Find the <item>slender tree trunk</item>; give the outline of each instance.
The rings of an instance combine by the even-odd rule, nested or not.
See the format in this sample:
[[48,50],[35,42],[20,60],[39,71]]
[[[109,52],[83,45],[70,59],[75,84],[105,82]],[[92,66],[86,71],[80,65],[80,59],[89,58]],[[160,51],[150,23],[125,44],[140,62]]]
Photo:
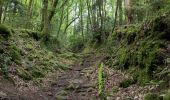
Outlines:
[[90,4],[89,0],[86,0],[87,5],[88,15],[89,24],[91,25],[91,30],[93,28],[91,16],[92,15],[91,10],[92,12],[89,2]]
[[68,28],[73,22],[79,18],[79,16],[75,18],[69,23],[68,23],[64,30],[64,33],[65,35]]
[[6,5],[4,9],[3,14],[2,23],[4,23],[6,19],[6,17],[7,5]]
[[32,12],[33,0],[31,0],[29,1],[28,12],[28,17],[31,18],[32,14]]
[[60,33],[61,28],[64,16],[64,8],[63,6],[61,13],[60,21],[58,30],[57,35],[57,39]]
[[83,4],[82,0],[80,0],[80,10],[81,22],[81,29],[83,41],[84,41],[84,31],[83,18]]
[[119,25],[122,25],[123,19],[123,13],[122,4],[123,0],[119,0],[118,4],[119,16]]
[[3,7],[4,6],[0,5],[0,25],[2,23],[2,19],[3,11]]
[[43,23],[42,21],[43,25],[43,28],[42,33],[44,34],[48,34],[49,23],[48,18],[48,0],[43,0],[43,11],[42,9],[43,13],[42,11],[43,16],[42,14],[43,18]]
[[53,1],[52,5],[53,3],[52,7],[51,12],[50,10],[49,17],[48,17],[50,24],[51,22],[51,21],[54,15],[55,15],[55,11],[58,4],[58,1],[60,0],[53,0]]
[[118,6],[119,0],[117,0],[116,7],[115,17],[114,21],[114,25],[112,29],[112,34],[116,26],[117,20],[118,10]]

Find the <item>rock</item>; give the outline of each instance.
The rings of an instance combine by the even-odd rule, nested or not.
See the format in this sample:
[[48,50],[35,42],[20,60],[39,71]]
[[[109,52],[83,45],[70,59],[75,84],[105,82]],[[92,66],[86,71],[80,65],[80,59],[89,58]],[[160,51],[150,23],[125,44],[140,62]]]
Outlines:
[[75,84],[71,84],[69,85],[64,89],[69,90],[74,90],[78,88],[80,86]]
[[56,100],[68,100],[66,96],[64,96],[58,95],[57,97],[56,95]]
[[170,58],[167,58],[166,60],[167,64],[170,64]]
[[70,83],[77,84],[83,83],[84,82],[80,79],[73,79],[75,80],[71,80]]
[[49,95],[47,96],[52,96],[54,95],[50,92],[46,93]]
[[121,100],[121,98],[120,97],[116,97],[116,99],[114,100]]
[[58,95],[65,96],[68,94],[66,91],[63,90],[59,92]]

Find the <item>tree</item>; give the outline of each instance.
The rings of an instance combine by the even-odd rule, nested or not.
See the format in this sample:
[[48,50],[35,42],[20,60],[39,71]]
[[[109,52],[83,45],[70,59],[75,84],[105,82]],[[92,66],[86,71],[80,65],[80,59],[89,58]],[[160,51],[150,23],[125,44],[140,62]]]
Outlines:
[[43,28],[42,33],[44,34],[48,34],[49,25],[48,12],[48,0],[43,0],[43,4],[42,15],[42,23],[43,27],[42,30]]

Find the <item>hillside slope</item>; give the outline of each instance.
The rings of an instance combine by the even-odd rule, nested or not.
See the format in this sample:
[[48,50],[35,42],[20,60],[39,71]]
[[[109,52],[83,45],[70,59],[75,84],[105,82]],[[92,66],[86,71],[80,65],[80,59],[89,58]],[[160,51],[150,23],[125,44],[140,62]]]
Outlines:
[[[57,74],[59,70],[60,71],[67,69],[76,61],[76,55],[70,52],[60,54],[49,50],[44,46],[42,42],[37,40],[36,34],[38,34],[38,33],[28,30],[14,30],[10,29],[5,31],[9,32],[9,35],[4,32],[3,27],[2,31],[0,28],[1,33],[0,36],[0,81],[1,79],[0,86],[0,97],[3,97],[3,95],[9,95],[7,96],[14,95],[22,95],[21,97],[28,94],[30,90],[30,93],[33,93],[39,90],[39,86],[42,87],[48,85],[48,81],[50,81],[48,77],[52,77],[52,74]],[[4,27],[8,28],[4,26],[2,26]]]
[[[126,88],[134,84],[137,84],[141,86],[152,85],[157,85],[159,88],[156,90],[151,92],[161,94],[168,90],[170,86],[170,13],[168,12],[162,15],[152,19],[152,20],[145,21],[142,25],[129,25],[121,27],[116,28],[111,37],[108,38],[108,41],[106,45],[105,43],[105,50],[109,56],[106,57],[105,64],[115,69],[117,69],[121,70],[131,77],[128,78],[130,79],[126,79],[120,83],[120,86]],[[150,100],[152,99],[147,99]]]

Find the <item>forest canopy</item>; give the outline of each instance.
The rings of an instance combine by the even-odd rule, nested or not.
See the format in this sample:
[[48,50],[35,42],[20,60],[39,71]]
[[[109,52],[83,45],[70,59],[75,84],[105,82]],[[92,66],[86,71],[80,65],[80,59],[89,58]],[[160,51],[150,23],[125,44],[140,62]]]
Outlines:
[[[73,41],[83,42],[83,44],[88,41],[99,42],[104,41],[110,33],[112,31],[117,27],[123,25],[136,24],[141,23],[146,20],[151,19],[152,17],[160,15],[168,9],[169,9],[169,0],[0,0],[0,16],[1,22],[12,27],[16,28],[20,28],[34,30],[38,31],[46,35],[51,35],[58,39],[60,46],[65,46],[69,44],[70,46],[74,44]],[[71,45],[69,41],[73,42]]]

